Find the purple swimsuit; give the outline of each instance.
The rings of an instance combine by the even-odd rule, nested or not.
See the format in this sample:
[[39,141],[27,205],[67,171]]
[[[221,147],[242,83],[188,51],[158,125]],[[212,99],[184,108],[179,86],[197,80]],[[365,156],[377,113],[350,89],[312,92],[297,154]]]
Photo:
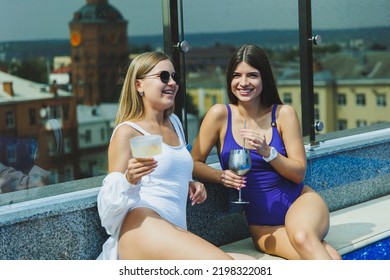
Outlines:
[[[303,183],[297,184],[283,177],[273,169],[271,165],[263,160],[263,157],[254,150],[250,150],[252,162],[252,169],[246,174],[247,180],[246,187],[242,189],[242,199],[251,202],[243,205],[247,219],[249,225],[283,225],[285,222],[285,216],[288,209],[301,193],[303,188]],[[234,140],[232,133],[232,115],[230,106],[226,104],[228,111],[228,121],[226,134],[223,148],[219,157],[222,169],[228,169],[228,165],[229,153],[231,149],[239,149],[243,147]],[[276,125],[276,119],[275,115],[277,104],[274,104],[272,112],[272,139],[270,143],[280,154],[286,156],[286,152],[284,144],[278,132]]]

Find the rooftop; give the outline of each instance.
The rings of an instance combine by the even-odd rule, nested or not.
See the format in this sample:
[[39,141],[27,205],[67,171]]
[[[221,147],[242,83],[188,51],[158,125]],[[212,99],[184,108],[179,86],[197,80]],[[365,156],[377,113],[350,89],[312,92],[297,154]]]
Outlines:
[[[50,86],[46,84],[37,83],[0,71],[0,104],[17,102],[22,101],[27,101],[47,99],[53,97],[53,95],[50,91]],[[13,95],[14,96],[10,96],[5,90],[2,83],[12,83]],[[72,93],[58,88],[57,92],[59,97],[69,97],[73,96]]]
[[74,13],[74,16],[72,22],[89,22],[110,21],[125,21],[122,15],[116,8],[109,4],[105,1],[88,1],[88,3],[81,8],[81,9]]

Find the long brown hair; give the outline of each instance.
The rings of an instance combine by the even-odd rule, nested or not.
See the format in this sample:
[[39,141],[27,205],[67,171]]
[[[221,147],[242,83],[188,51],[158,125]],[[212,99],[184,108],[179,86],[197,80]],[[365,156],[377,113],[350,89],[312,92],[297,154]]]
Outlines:
[[[118,110],[115,123],[117,125],[125,121],[132,120],[140,120],[144,115],[144,106],[142,101],[142,97],[138,94],[136,87],[136,80],[141,78],[146,75],[160,62],[168,59],[173,63],[171,58],[161,52],[148,52],[139,55],[132,60],[130,64],[126,75],[121,93]],[[164,111],[164,117],[166,118],[172,114],[174,110],[174,105]]]
[[257,69],[260,73],[263,85],[263,89],[260,98],[262,104],[268,107],[274,104],[282,104],[276,85],[271,66],[268,57],[263,49],[255,45],[250,44],[246,45],[243,45],[236,50],[232,56],[228,64],[226,77],[228,98],[232,104],[238,104],[238,99],[233,93],[231,89],[231,82],[233,78],[233,74],[237,66],[241,62],[245,62],[249,65]]

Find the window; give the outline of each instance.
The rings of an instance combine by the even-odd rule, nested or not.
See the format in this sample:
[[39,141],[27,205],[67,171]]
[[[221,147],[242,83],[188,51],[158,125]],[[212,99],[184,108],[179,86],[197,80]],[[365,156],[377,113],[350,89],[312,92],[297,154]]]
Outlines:
[[338,130],[344,130],[348,128],[347,125],[347,120],[338,120],[338,122],[337,126]]
[[61,111],[61,107],[59,106],[51,106],[49,109],[49,114],[48,118],[51,119],[61,119],[62,116]]
[[14,113],[11,111],[7,111],[6,113],[5,124],[6,122],[6,127],[9,128],[14,128],[15,123],[13,122],[15,122],[14,117]]
[[316,120],[320,120],[320,116],[319,109],[318,108],[314,108],[314,119]]
[[357,94],[356,97],[356,105],[359,106],[365,106],[366,104],[366,98],[365,94]]
[[17,156],[16,145],[14,144],[10,144],[6,146],[6,150],[8,163],[15,163],[17,160]]
[[36,123],[36,110],[34,108],[30,108],[29,111],[29,124],[31,125],[35,125]]
[[37,150],[37,142],[35,141],[31,141],[30,144],[30,159],[35,159]]
[[104,127],[100,128],[100,136],[102,141],[105,141],[106,139],[106,131]]
[[68,137],[64,137],[63,145],[63,150],[64,154],[70,154],[72,152],[72,148],[71,144],[72,142],[70,138]]
[[283,96],[283,103],[286,104],[291,105],[292,103],[292,94],[290,93],[284,93]]
[[91,130],[87,129],[85,132],[85,142],[87,143],[91,143],[92,139],[91,134],[92,136]]
[[386,95],[384,94],[379,94],[377,95],[376,96],[376,103],[378,107],[386,107],[387,104],[386,99]]
[[338,93],[340,94],[337,94],[337,105],[340,106],[346,106],[347,104],[346,94],[342,93]]
[[356,127],[362,127],[367,126],[367,121],[365,120],[357,120],[356,123]]

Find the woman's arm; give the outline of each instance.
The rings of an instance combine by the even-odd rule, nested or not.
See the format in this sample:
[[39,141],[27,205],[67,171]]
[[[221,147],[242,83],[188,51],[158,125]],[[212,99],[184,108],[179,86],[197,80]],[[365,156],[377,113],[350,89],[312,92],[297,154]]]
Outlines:
[[286,149],[287,157],[285,157],[280,154],[273,160],[269,162],[277,172],[286,178],[296,183],[300,183],[304,180],[306,172],[306,158],[299,120],[295,110],[290,105],[282,105],[278,107],[277,116],[277,123],[280,134]]
[[198,135],[195,141],[191,152],[194,162],[194,166],[193,177],[203,181],[214,183],[221,183],[221,176],[224,171],[215,169],[205,164],[207,158],[211,150],[216,144],[220,145],[220,136],[223,130],[226,130],[226,125],[227,111],[225,105],[217,104],[210,108],[202,122]]
[[131,138],[139,135],[134,129],[126,125],[123,125],[117,129],[111,140],[108,151],[108,172],[118,172],[125,173],[127,179],[130,183],[135,185],[140,181],[142,177],[149,174],[154,171],[158,163],[152,158],[132,158],[132,154],[130,146],[130,140]]

